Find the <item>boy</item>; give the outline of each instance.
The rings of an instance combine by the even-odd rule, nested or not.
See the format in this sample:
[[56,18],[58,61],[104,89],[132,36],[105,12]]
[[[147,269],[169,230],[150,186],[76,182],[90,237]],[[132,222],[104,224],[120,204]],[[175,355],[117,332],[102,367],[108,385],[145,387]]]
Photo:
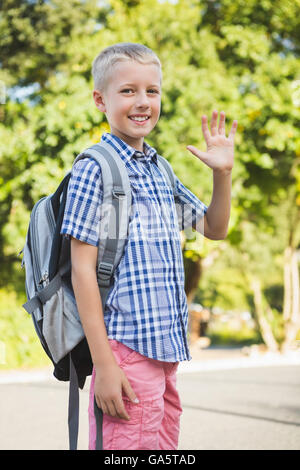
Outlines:
[[[102,139],[113,147],[125,163],[129,175],[133,197],[133,209],[124,254],[114,276],[114,283],[107,297],[105,312],[102,311],[100,294],[96,278],[97,251],[102,190],[101,169],[93,160],[83,159],[74,166],[70,180],[64,220],[61,232],[71,238],[72,283],[80,316],[90,349],[94,367],[91,383],[89,412],[90,432],[89,449],[95,449],[95,421],[93,409],[94,393],[98,405],[103,411],[103,446],[104,450],[177,449],[180,417],[182,410],[176,386],[176,371],[180,360],[190,360],[186,337],[188,311],[184,289],[184,273],[179,230],[191,225],[210,239],[222,239],[226,236],[230,210],[231,184],[231,172],[233,165],[234,137],[238,123],[234,121],[228,139],[225,135],[225,113],[221,113],[220,122],[217,129],[218,111],[213,111],[210,136],[205,115],[202,119],[202,129],[207,145],[207,153],[188,145],[187,149],[213,170],[213,194],[211,203],[208,208],[176,178],[176,185],[179,195],[179,203],[187,205],[188,217],[179,227],[172,193],[156,163],[157,152],[143,140],[157,124],[160,113],[162,76],[160,61],[152,50],[140,44],[120,43],[104,49],[94,60],[92,70],[95,84],[93,96],[97,108],[106,115],[112,132],[103,134]],[[142,207],[147,213],[147,217],[142,217]]]

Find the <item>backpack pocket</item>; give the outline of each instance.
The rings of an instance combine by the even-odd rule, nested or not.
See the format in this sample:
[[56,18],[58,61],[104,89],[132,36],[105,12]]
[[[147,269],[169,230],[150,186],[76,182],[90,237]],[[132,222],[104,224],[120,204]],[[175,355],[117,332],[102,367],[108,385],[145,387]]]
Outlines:
[[73,293],[62,283],[58,289],[43,306],[43,334],[54,361],[57,363],[71,351],[84,337],[84,332],[80,321],[76,303]]

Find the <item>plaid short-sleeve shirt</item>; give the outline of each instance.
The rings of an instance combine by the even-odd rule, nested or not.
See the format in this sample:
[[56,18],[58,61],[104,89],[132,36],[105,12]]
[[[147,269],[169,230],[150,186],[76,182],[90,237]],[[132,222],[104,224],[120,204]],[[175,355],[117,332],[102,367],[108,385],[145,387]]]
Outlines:
[[[101,139],[108,143],[117,151],[127,167],[131,185],[133,209],[130,216],[129,233],[125,246],[124,254],[114,274],[114,283],[108,294],[104,315],[108,337],[117,340],[143,355],[158,360],[172,362],[191,359],[186,338],[187,332],[188,311],[186,295],[184,289],[184,270],[180,236],[180,230],[196,226],[207,210],[207,206],[202,202],[176,178],[177,202],[182,208],[182,217],[178,216],[172,192],[157,164],[157,151],[144,142],[144,153],[138,151],[113,134],[105,133]],[[103,188],[100,166],[93,160],[87,158],[79,161],[73,168],[69,184],[65,213],[61,233],[95,246],[98,246],[98,232],[100,217],[100,206],[103,199]]]

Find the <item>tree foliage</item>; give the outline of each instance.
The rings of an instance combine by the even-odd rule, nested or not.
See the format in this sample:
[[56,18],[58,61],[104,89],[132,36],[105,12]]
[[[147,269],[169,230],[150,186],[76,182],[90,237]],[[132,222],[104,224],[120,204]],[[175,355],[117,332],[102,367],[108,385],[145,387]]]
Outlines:
[[[299,250],[300,170],[300,107],[299,40],[300,0],[249,0],[225,1],[197,0],[145,0],[141,1],[53,0],[2,0],[0,14],[0,82],[6,91],[4,103],[0,105],[0,287],[16,283],[17,291],[22,282],[17,254],[22,247],[31,209],[39,198],[53,191],[71,165],[75,155],[91,143],[99,140],[103,131],[109,130],[105,117],[95,107],[92,98],[91,62],[101,49],[113,43],[126,41],[143,43],[154,50],[161,60],[163,69],[163,88],[161,117],[156,127],[146,140],[170,161],[177,175],[199,198],[209,205],[212,192],[212,171],[186,150],[186,145],[191,144],[205,149],[201,129],[201,117],[204,113],[210,117],[213,109],[225,110],[228,131],[234,118],[239,124],[236,139],[235,165],[233,171],[232,206],[229,233],[225,243],[204,240],[197,235],[184,246],[185,258],[205,259],[217,252],[219,261],[202,270],[201,284],[205,286],[216,263],[220,266],[219,273],[230,271],[235,279],[246,269],[258,276],[266,293],[273,283],[278,286],[282,297],[284,249],[291,244],[294,250]],[[239,284],[240,293],[219,275],[215,275],[214,288],[216,293],[227,292],[225,305],[234,307],[243,302],[254,308],[250,301],[249,282],[241,276]],[[221,298],[207,295],[211,303]],[[231,258],[226,257],[227,248],[232,254]]]

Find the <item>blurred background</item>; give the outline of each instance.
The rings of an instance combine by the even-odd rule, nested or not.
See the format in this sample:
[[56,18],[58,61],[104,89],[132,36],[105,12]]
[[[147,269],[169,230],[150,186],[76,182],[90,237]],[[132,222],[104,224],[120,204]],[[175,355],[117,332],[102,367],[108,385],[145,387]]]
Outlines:
[[0,10],[0,362],[1,370],[38,367],[50,364],[37,339],[31,319],[22,307],[25,300],[24,274],[18,254],[23,248],[31,210],[38,199],[53,192],[71,166],[75,156],[92,143],[96,143],[109,128],[104,115],[97,110],[92,99],[93,83],[91,73],[92,60],[105,47],[117,42],[138,42],[152,48],[160,58],[163,69],[162,117],[146,141],[168,159],[182,182],[208,205],[212,194],[212,171],[185,149],[189,143],[205,150],[200,117],[205,114],[210,118],[213,109],[226,111],[227,134],[234,118],[238,120],[232,183],[232,206],[228,237],[220,241],[207,240],[195,231],[191,237],[182,232],[182,240],[190,318],[188,339],[195,359],[206,350],[237,347],[249,355],[252,348],[284,354],[300,345],[299,257],[300,249],[300,4],[299,0],[209,0],[127,0],[63,0],[34,1],[2,0]]

